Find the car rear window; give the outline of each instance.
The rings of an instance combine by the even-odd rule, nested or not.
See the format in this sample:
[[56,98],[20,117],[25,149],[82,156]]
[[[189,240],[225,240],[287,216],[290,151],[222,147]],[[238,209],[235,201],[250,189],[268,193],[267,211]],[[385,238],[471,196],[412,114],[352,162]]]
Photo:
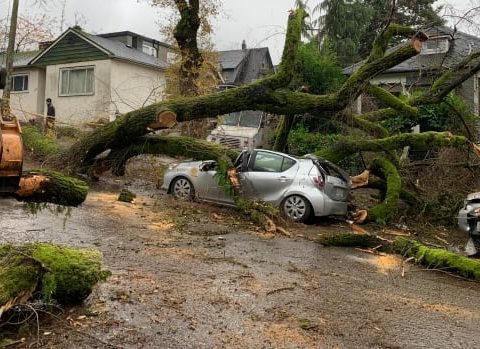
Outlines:
[[347,182],[349,182],[349,177],[347,173],[334,165],[324,160],[313,160],[313,161],[322,173],[325,173],[326,175],[335,177],[340,178],[346,181]]

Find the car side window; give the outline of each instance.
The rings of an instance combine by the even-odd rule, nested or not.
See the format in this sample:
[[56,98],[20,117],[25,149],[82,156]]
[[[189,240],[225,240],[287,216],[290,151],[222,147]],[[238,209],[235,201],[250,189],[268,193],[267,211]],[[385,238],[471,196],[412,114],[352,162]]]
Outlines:
[[285,157],[281,155],[265,152],[257,152],[251,169],[252,171],[263,172],[282,172],[292,167],[296,162],[293,160]]
[[296,161],[292,159],[288,158],[284,158],[284,159],[281,170],[282,172],[287,170],[294,166],[296,163]]

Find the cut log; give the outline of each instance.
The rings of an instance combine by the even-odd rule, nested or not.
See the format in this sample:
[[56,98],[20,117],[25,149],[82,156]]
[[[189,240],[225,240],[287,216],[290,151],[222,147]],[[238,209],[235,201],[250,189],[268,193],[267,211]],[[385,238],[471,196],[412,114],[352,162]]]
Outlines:
[[170,128],[176,125],[177,121],[176,120],[176,115],[173,111],[167,110],[163,111],[161,111],[157,116],[154,122],[152,122],[149,126],[150,129],[155,130],[161,129]]
[[44,202],[67,206],[77,206],[85,201],[88,191],[88,185],[83,181],[73,178],[65,176],[55,171],[43,170],[31,170],[23,173],[20,182],[19,189],[13,195],[18,201],[37,202]]

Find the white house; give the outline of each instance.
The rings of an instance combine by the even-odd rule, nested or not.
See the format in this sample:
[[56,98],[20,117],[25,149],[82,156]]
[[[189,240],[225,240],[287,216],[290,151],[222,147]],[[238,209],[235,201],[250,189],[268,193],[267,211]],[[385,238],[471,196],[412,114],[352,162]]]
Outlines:
[[45,110],[45,98],[51,98],[56,110],[57,122],[78,126],[101,119],[113,120],[116,116],[163,99],[166,80],[164,71],[167,65],[167,56],[174,50],[168,45],[131,32],[123,32],[98,35],[87,34],[78,28],[70,28],[41,51],[17,53],[15,59],[11,104],[13,112],[21,118],[29,119],[36,115],[43,115]]

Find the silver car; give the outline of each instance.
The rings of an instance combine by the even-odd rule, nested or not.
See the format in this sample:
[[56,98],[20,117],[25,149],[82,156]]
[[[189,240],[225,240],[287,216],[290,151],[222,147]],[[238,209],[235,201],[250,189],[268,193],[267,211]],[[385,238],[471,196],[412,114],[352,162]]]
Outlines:
[[[243,151],[235,161],[242,187],[243,194],[248,198],[264,201],[280,208],[287,217],[295,221],[304,221],[311,216],[343,215],[347,214],[347,200],[351,185],[350,177],[342,170],[333,164],[327,161],[314,156],[299,159],[283,153],[260,149],[250,151]],[[229,205],[234,205],[233,200],[217,182],[215,161],[189,161],[171,165],[164,175],[164,182],[162,187],[175,197],[181,199],[188,199],[195,198],[206,201]]]

